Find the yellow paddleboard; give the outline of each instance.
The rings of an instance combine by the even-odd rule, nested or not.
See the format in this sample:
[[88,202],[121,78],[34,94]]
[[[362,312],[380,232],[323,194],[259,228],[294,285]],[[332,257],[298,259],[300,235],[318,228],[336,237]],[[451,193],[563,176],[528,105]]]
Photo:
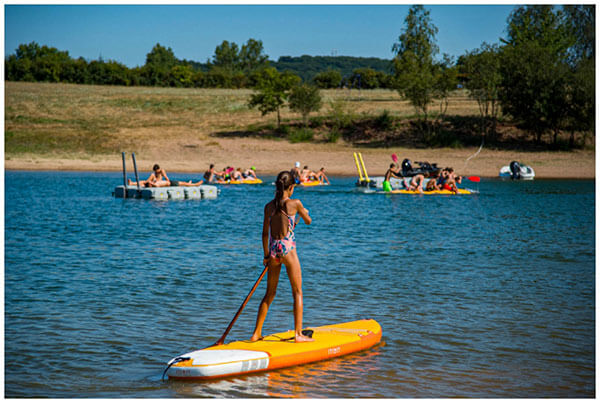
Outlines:
[[399,190],[392,190],[391,192],[387,192],[385,193],[396,194],[420,194],[431,195],[438,194],[444,195],[467,194],[472,194],[472,192],[466,189],[458,189],[458,193],[453,192],[448,190],[443,190],[425,191],[422,193],[417,191]]
[[313,342],[294,343],[294,331],[289,331],[270,335],[257,342],[243,341],[235,341],[224,345],[214,346],[184,354],[169,361],[166,373],[170,379],[194,379],[203,380],[271,370],[324,360],[367,349],[377,344],[381,340],[382,330],[379,324],[373,319],[355,321],[324,326],[306,328],[313,331]]
[[261,184],[264,182],[260,179],[246,179],[242,181],[235,180],[235,181],[224,182],[224,184]]
[[302,186],[307,187],[323,185],[323,183],[317,180],[314,180],[310,181],[302,182],[298,185]]

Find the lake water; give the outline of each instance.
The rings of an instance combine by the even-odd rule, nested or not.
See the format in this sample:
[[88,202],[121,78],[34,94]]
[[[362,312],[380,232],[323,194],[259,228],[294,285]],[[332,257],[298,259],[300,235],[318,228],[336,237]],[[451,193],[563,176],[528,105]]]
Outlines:
[[[563,181],[505,182],[490,180],[463,185],[481,192],[472,196],[428,196],[365,194],[354,192],[353,178],[332,178],[332,186],[297,190],[295,194],[309,210],[314,224],[297,226],[298,251],[303,268],[304,326],[316,326],[374,317],[383,327],[382,343],[373,349],[334,360],[271,372],[210,382],[160,381],[165,364],[173,356],[209,345],[219,338],[261,271],[261,240],[262,208],[273,196],[272,178],[257,186],[222,186],[218,200],[160,202],[114,199],[110,193],[122,180],[121,173],[5,172],[5,397],[99,398],[254,397],[346,398],[351,397],[595,397],[595,187],[593,181]],[[278,293],[265,323],[264,335],[293,328],[291,290],[283,271]],[[227,341],[249,338],[266,281],[262,283],[230,334]],[[171,173],[175,179],[197,178]]]

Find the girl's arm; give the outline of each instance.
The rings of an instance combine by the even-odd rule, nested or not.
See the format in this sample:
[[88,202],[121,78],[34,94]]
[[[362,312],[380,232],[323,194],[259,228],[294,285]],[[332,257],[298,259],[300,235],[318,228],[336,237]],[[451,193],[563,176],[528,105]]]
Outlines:
[[268,261],[268,257],[270,253],[269,250],[269,230],[268,207],[268,203],[264,209],[264,214],[262,234],[263,255],[264,257],[263,261],[263,265],[266,265]]
[[311,225],[312,220],[308,213],[308,210],[304,208],[300,200],[296,200],[297,204],[296,205],[297,211],[307,225]]
[[165,170],[163,169],[161,169],[163,175],[165,180],[168,181],[170,181],[167,175]]

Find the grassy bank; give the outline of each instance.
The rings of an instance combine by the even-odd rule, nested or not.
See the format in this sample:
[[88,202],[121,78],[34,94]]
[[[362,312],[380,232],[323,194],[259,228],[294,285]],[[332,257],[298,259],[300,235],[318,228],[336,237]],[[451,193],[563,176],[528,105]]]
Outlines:
[[[379,165],[381,158],[388,162],[391,152],[402,153],[413,160],[427,159],[457,166],[476,151],[480,143],[479,137],[473,135],[477,125],[478,105],[463,92],[453,94],[439,132],[442,137],[428,139],[411,125],[410,119],[415,110],[395,92],[387,90],[322,90],[323,107],[319,114],[313,114],[308,132],[302,132],[299,116],[286,108],[282,109],[283,129],[275,127],[275,114],[264,116],[246,106],[251,90],[153,88],[145,87],[122,87],[12,82],[6,82],[5,88],[5,163],[7,168],[30,169],[119,169],[120,151],[135,151],[141,165],[161,161],[172,169],[191,171],[202,169],[210,162],[248,166],[259,164],[268,171],[277,171],[290,165],[290,160],[300,160],[312,166],[326,164],[331,173],[354,174],[351,150],[360,149]],[[509,123],[501,121],[498,129],[505,143],[487,144],[483,152],[470,162],[468,168],[497,175],[498,164],[506,165],[512,158],[552,166],[551,160],[567,162],[571,159],[583,168],[568,177],[593,176],[593,140],[587,149],[564,153],[548,152],[531,147],[519,148],[519,142],[525,134]],[[494,155],[493,167],[472,165],[478,160],[483,162],[487,156]]]

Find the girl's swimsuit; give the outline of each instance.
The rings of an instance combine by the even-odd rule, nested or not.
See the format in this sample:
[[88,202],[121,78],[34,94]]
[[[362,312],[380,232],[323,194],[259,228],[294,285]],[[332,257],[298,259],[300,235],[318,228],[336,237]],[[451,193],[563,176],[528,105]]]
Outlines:
[[[288,232],[283,239],[273,239],[270,234],[269,241],[269,246],[270,256],[280,263],[282,257],[286,256],[291,250],[295,249],[296,243],[294,232],[295,215],[293,216],[288,215],[283,209],[280,209],[280,212],[284,214],[288,219]],[[274,214],[272,214],[270,218],[271,219]]]

